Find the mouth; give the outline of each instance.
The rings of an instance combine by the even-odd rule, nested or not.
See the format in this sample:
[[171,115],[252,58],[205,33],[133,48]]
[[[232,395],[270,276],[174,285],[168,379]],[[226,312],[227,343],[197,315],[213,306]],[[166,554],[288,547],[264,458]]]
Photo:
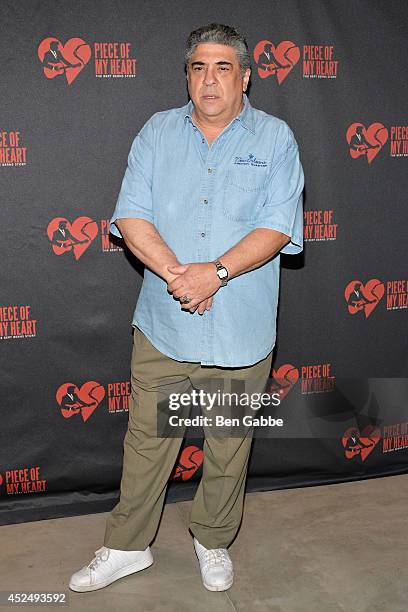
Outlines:
[[211,94],[207,94],[202,96],[202,99],[207,100],[215,100],[219,99],[219,96]]

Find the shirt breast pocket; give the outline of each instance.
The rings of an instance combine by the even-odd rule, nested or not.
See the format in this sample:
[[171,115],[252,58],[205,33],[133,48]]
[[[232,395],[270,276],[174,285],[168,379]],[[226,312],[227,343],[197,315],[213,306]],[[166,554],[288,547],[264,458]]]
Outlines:
[[266,168],[247,166],[241,166],[227,171],[225,182],[223,197],[223,213],[226,218],[233,221],[242,221],[250,222],[255,220],[260,209],[265,202],[266,198]]

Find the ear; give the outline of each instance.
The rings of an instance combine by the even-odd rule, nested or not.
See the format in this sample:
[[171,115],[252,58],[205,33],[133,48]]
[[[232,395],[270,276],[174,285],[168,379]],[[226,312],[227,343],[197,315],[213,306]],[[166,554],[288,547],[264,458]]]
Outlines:
[[248,68],[245,72],[244,76],[243,77],[243,85],[242,83],[243,88],[243,92],[245,92],[247,89],[251,72],[251,69]]

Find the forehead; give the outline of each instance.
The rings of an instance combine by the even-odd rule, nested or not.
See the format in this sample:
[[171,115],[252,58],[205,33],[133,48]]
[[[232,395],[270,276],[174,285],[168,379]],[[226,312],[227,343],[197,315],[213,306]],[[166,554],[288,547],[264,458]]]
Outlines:
[[195,49],[191,57],[191,62],[198,61],[206,62],[207,63],[225,61],[238,65],[238,61],[235,49],[231,46],[215,43],[199,43]]

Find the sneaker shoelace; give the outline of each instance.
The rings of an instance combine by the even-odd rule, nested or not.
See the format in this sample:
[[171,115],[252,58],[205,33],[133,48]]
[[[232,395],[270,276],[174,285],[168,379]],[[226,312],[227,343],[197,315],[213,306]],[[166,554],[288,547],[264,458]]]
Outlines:
[[109,557],[110,551],[107,547],[103,546],[95,552],[95,556],[92,560],[88,565],[88,568],[94,571],[101,561],[106,561]]
[[231,562],[227,554],[225,549],[210,549],[205,551],[204,558],[204,562],[205,566],[224,565],[231,567]]

